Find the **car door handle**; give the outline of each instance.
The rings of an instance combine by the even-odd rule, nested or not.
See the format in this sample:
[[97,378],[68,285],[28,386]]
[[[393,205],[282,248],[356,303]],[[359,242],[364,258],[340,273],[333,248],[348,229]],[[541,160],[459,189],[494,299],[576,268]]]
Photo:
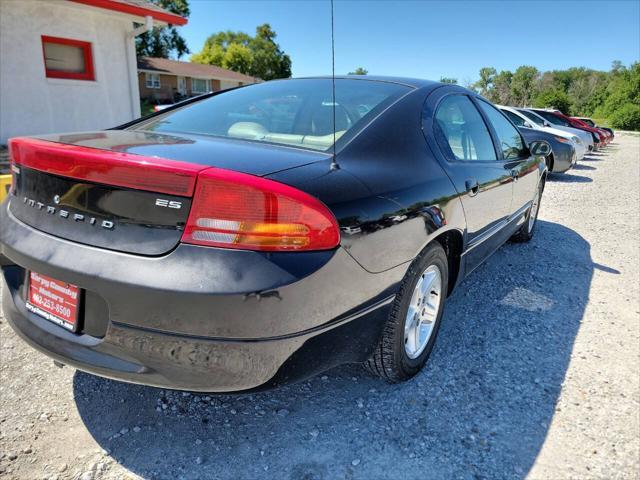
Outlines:
[[465,186],[467,193],[468,191],[469,196],[474,196],[478,194],[479,190],[479,184],[477,180],[478,179],[467,179],[465,182]]

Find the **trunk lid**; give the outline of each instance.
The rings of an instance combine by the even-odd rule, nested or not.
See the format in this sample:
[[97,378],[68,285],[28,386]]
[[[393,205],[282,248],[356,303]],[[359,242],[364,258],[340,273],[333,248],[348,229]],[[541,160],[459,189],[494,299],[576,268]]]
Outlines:
[[136,131],[115,130],[17,139],[10,140],[11,153],[14,160],[15,192],[9,206],[11,212],[17,219],[43,232],[72,241],[129,253],[147,255],[161,255],[173,249],[179,242],[187,220],[198,173],[212,166],[262,176],[297,166],[328,159],[324,153],[239,141],[193,136],[160,134]]

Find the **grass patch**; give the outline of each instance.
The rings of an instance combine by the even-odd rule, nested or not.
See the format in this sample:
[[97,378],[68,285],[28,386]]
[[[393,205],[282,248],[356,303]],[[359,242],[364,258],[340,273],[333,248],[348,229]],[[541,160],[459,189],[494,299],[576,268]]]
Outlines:
[[154,104],[150,103],[149,102],[145,100],[141,100],[140,105],[141,112],[141,116],[145,116],[154,113]]

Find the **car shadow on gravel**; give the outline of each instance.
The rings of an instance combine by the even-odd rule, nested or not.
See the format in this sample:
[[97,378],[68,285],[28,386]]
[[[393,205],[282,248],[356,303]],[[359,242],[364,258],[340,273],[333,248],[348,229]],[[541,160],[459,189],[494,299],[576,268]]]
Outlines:
[[577,164],[572,167],[574,171],[575,170],[588,170],[590,171],[597,170],[597,168],[589,165],[579,164]]
[[589,183],[594,182],[592,178],[580,175],[576,175],[571,173],[549,173],[547,180],[550,181],[562,183]]
[[261,394],[225,395],[188,394],[125,384],[78,372],[74,377],[74,397],[81,417],[92,436],[122,466],[143,478],[225,478],[242,479],[267,478],[315,479],[352,478],[522,478],[527,474],[541,449],[554,414],[588,296],[594,268],[588,243],[574,231],[555,223],[539,221],[535,238],[529,244],[507,244],[461,284],[449,299],[438,341],[426,369],[410,382],[391,386],[354,365],[340,367],[304,382]]

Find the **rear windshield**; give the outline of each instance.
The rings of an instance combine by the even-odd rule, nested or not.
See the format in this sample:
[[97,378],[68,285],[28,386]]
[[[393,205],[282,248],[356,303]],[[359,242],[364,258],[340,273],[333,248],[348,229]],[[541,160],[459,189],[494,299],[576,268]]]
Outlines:
[[[334,106],[331,79],[300,79],[268,82],[227,91],[160,116],[134,128],[157,132],[197,134],[262,142],[320,150],[329,150],[334,144]],[[335,79],[335,141],[351,130],[356,130],[408,91],[410,87],[393,83],[362,80]]]
[[536,114],[526,110],[517,110],[521,113],[527,117],[532,121],[537,124],[542,125],[544,121],[545,120]]
[[563,119],[550,112],[543,111],[537,110],[536,113],[537,113],[551,123],[557,125],[565,126],[569,126],[568,122],[567,122]]

